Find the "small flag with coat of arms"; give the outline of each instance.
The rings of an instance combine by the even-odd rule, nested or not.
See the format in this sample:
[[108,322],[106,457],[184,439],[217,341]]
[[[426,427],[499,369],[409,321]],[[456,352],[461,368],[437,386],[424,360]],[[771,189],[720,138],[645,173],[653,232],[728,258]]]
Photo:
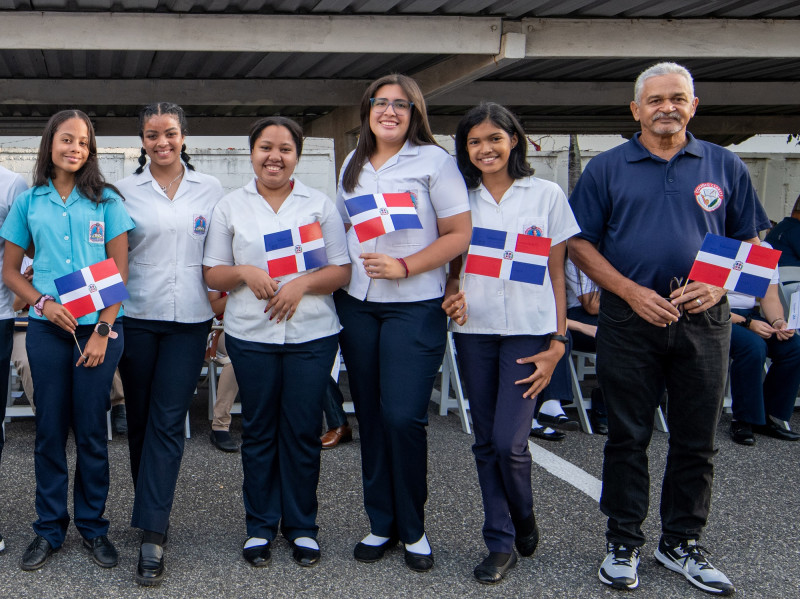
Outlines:
[[544,282],[551,243],[551,238],[511,233],[504,231],[478,227],[474,227],[465,266],[465,273],[474,274],[537,285],[542,285]]
[[712,234],[707,232],[687,279],[712,285],[756,297],[764,297],[778,263],[781,251],[776,250]]
[[265,248],[267,253],[267,265],[269,276],[275,278],[324,266],[328,263],[327,256],[320,222],[313,223],[264,235]]
[[417,213],[411,192],[393,193],[362,195],[345,200],[345,206],[356,234],[361,243],[394,231],[406,229],[423,229],[422,224]]
[[118,269],[113,259],[109,258],[102,261],[54,280],[55,285],[61,302],[76,319],[83,316],[128,299],[129,295]]

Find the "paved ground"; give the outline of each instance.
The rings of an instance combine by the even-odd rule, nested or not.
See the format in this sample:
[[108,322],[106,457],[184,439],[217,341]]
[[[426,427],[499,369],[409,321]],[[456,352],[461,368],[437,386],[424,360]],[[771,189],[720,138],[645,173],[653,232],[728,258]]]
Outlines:
[[[192,438],[187,442],[166,554],[168,575],[160,588],[145,590],[133,582],[139,536],[128,525],[133,498],[126,439],[118,436],[110,444],[112,486],[107,513],[112,523],[110,535],[120,551],[120,566],[104,571],[92,563],[73,526],[63,547],[39,572],[21,572],[17,562],[32,536],[30,522],[34,519],[33,422],[19,419],[7,426],[7,440],[0,477],[0,526],[8,548],[0,558],[0,598],[231,597],[459,597],[625,597],[599,583],[595,574],[603,553],[604,521],[593,499],[538,465],[534,467],[532,484],[536,511],[543,537],[534,558],[523,559],[500,586],[484,588],[473,581],[471,571],[485,553],[480,534],[482,514],[469,437],[461,432],[457,416],[441,417],[431,410],[429,466],[430,496],[427,509],[428,533],[435,551],[436,569],[423,575],[405,569],[400,548],[390,551],[381,563],[366,565],[352,560],[352,547],[368,531],[361,501],[358,440],[323,454],[319,519],[323,559],[319,566],[308,571],[293,564],[286,541],[276,541],[270,567],[254,570],[239,555],[245,534],[241,490],[241,466],[238,454],[225,454],[211,447],[204,398],[199,396],[192,410]],[[723,568],[737,586],[739,597],[797,598],[800,593],[800,445],[759,437],[755,448],[735,446],[726,435],[730,417],[724,415],[718,431],[719,448],[711,520],[703,542],[713,550],[712,561]],[[656,432],[649,454],[653,474],[652,514],[645,524],[649,540],[640,569],[641,585],[634,595],[640,598],[705,597],[678,576],[656,564],[650,553],[658,539],[657,502],[668,436]],[[536,443],[599,479],[604,438],[572,432],[564,443]],[[233,432],[238,437],[241,422],[235,416]],[[800,415],[795,414],[793,426],[800,430]]]

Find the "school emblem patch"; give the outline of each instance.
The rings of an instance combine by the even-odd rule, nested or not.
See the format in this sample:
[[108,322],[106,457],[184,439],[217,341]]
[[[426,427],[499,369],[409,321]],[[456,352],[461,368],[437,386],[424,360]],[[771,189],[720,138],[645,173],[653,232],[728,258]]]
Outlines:
[[205,236],[207,229],[207,221],[204,215],[193,215],[192,233],[197,236]]
[[714,211],[722,205],[724,197],[722,189],[714,183],[707,182],[699,184],[695,189],[694,194],[698,205],[704,210],[708,212]]
[[90,244],[104,244],[105,240],[104,222],[100,221],[90,221],[89,226],[89,231],[88,240]]
[[524,230],[523,234],[531,236],[542,237],[543,235],[543,231],[541,227],[535,225],[531,225],[533,226],[528,227]]

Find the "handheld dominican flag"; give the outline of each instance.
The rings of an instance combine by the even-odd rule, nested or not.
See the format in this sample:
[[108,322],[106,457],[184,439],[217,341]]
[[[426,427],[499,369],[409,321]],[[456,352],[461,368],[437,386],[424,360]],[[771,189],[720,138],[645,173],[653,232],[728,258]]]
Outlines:
[[127,299],[129,295],[118,269],[113,259],[109,258],[98,263],[58,278],[54,281],[61,302],[75,318],[86,315]]
[[764,297],[778,263],[781,251],[707,233],[687,279],[712,285],[756,297]]
[[510,233],[500,230],[474,227],[465,266],[465,273],[473,274],[539,285],[544,283],[551,242],[550,238]]
[[324,266],[328,263],[320,222],[315,222],[298,228],[282,230],[278,232],[264,235],[265,248],[267,253],[267,266],[269,275],[273,278],[305,271],[311,269]]
[[356,234],[361,243],[393,231],[405,229],[423,229],[422,225],[418,215],[410,192],[396,193],[376,194],[359,196],[345,200],[345,206]]

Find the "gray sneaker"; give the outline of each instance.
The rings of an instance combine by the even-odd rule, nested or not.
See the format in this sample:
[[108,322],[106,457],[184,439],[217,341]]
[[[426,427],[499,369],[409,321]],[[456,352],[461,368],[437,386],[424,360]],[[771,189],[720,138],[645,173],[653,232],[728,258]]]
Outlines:
[[640,548],[613,543],[607,543],[607,554],[598,572],[599,579],[604,583],[616,589],[627,590],[635,589],[639,582],[637,571],[639,563]]
[[668,546],[662,537],[658,547],[654,553],[656,560],[670,570],[680,573],[692,584],[706,592],[725,596],[732,595],[735,591],[734,587],[727,577],[713,566],[705,557],[704,552],[709,552],[693,539],[682,541],[679,545],[672,547]]

